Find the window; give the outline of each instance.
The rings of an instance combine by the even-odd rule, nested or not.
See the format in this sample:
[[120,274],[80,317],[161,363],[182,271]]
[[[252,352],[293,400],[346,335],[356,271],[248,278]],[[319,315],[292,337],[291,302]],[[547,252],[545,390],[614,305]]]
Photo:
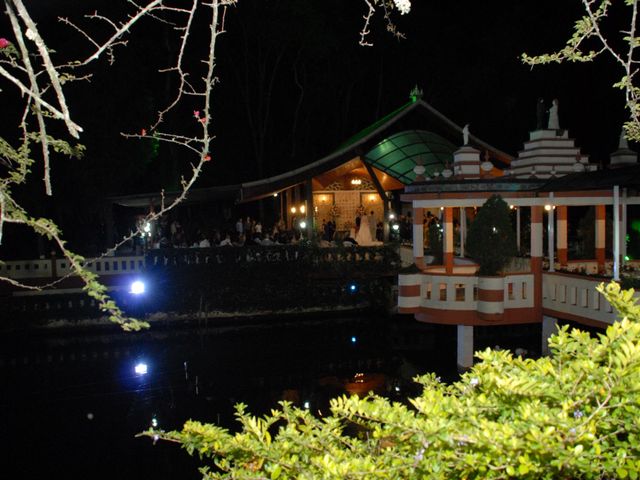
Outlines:
[[439,289],[440,295],[439,297],[440,301],[446,301],[447,299],[447,284],[445,283],[441,283],[439,285]]
[[465,285],[460,283],[456,283],[458,284],[455,284],[455,300],[458,301],[465,301]]

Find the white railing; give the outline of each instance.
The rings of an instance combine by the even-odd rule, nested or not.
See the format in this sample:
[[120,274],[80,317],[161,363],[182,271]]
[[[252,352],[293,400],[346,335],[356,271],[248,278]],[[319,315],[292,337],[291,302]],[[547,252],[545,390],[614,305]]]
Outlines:
[[[475,275],[455,275],[423,274],[421,280],[421,307],[445,310],[457,310],[464,311],[477,310],[478,296],[477,290],[479,278]],[[519,308],[533,308],[533,274],[525,273],[508,275],[504,277],[504,309]]]
[[[145,264],[144,256],[123,256],[121,257],[104,257],[97,259],[88,259],[85,265],[87,269],[101,276],[118,275],[123,274],[140,272],[144,268]],[[70,271],[69,262],[65,259],[57,259],[56,264],[57,276],[62,276],[67,275]]]
[[[611,325],[617,319],[617,314],[610,304],[596,288],[599,284],[607,280],[586,278],[582,276],[556,273],[543,273],[543,308],[579,320],[583,318]],[[636,292],[636,299],[640,294]]]
[[0,264],[0,276],[17,280],[29,278],[52,278],[51,260],[39,259],[41,260],[31,260],[7,261]]
[[[0,276],[17,280],[46,278],[61,277],[70,274],[70,268],[68,260],[64,259],[55,259],[55,269],[54,271],[51,259],[42,259],[38,260],[30,260],[8,261],[0,264]],[[115,275],[140,272],[144,267],[144,256],[123,256],[121,257],[104,257],[96,259],[88,259],[85,263],[87,269],[101,276]]]

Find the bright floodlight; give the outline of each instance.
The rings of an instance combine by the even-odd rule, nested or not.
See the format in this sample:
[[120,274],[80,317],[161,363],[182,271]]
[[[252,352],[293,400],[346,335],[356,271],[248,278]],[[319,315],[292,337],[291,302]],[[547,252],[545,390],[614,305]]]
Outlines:
[[137,364],[136,364],[134,368],[135,373],[138,375],[146,375],[148,372],[148,367],[146,363],[141,362]]
[[357,340],[356,336],[352,336],[351,339],[351,343],[355,343],[354,344],[358,341]]
[[394,224],[392,227],[392,228],[394,231],[398,231],[400,227],[399,226],[398,224]]
[[131,282],[130,293],[136,295],[144,294],[145,292],[145,285],[142,281],[138,280]]
[[301,221],[300,224],[300,228],[305,229],[306,227],[306,223],[305,221]]

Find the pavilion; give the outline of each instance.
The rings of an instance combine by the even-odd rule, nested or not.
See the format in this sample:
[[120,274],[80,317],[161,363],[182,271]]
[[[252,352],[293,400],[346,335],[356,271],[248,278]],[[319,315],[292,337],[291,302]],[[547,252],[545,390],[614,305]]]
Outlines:
[[[495,166],[481,160],[481,152],[467,142],[454,153],[453,167],[437,176],[429,175],[419,167],[413,183],[405,188],[402,200],[411,204],[414,218],[413,242],[414,272],[399,275],[399,312],[413,314],[421,322],[458,325],[458,364],[461,369],[471,367],[473,360],[473,326],[497,326],[511,324],[542,323],[543,353],[549,335],[555,331],[557,319],[571,320],[587,325],[604,326],[616,320],[613,309],[595,287],[607,279],[590,277],[584,274],[598,274],[618,281],[625,261],[628,206],[640,204],[640,169],[636,153],[630,150],[622,137],[617,151],[612,154],[609,168],[599,170],[582,154],[566,131],[551,123],[532,132],[522,151],[496,177]],[[464,255],[467,222],[473,219],[474,213],[492,194],[499,194],[514,212],[519,250],[524,250],[529,256],[515,259],[500,277],[478,277],[476,264]],[[595,208],[595,258],[578,260],[569,258],[568,231],[568,209],[587,206]],[[422,218],[427,210],[443,212],[443,265],[429,265],[425,258]],[[607,211],[612,220],[612,256],[606,259],[605,246]],[[454,235],[459,235],[460,248],[454,252]],[[525,242],[521,234],[526,228],[531,240]],[[459,227],[459,233],[454,233],[454,221]],[[547,245],[542,244],[546,229]]]
[[[334,220],[338,231],[348,231],[359,212],[374,212],[375,218],[385,226],[385,239],[388,234],[388,219],[391,211],[390,200],[394,192],[399,192],[416,180],[415,167],[420,164],[428,176],[444,170],[453,163],[455,150],[463,135],[463,128],[450,120],[421,98],[421,92],[416,89],[412,91],[409,101],[397,109],[351,137],[329,155],[294,170],[268,178],[241,184],[239,192],[239,202],[249,202],[272,196],[280,198],[280,216],[291,229],[304,219],[309,237],[320,228],[322,221]],[[485,158],[495,165],[494,175],[510,164],[512,157],[470,134],[469,144],[482,151]]]

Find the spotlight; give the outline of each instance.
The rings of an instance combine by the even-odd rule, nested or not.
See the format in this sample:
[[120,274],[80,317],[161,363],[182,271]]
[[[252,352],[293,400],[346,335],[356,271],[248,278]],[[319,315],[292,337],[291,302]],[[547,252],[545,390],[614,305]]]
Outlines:
[[352,294],[357,292],[358,290],[358,285],[355,283],[350,283],[348,287],[349,292],[352,293]]
[[141,376],[146,375],[148,372],[148,365],[145,363],[141,362],[137,364],[136,364],[134,368],[134,373],[135,371],[136,375]]
[[356,336],[352,336],[350,340],[351,340],[351,343],[355,344],[357,342],[357,338]]
[[135,281],[131,283],[129,294],[130,293],[134,295],[140,295],[145,293],[145,283],[139,280]]
[[394,231],[398,231],[400,227],[398,224],[394,224],[393,226],[392,224],[392,228]]
[[301,229],[305,229],[306,227],[307,226],[305,221],[301,221],[300,223],[300,227]]

